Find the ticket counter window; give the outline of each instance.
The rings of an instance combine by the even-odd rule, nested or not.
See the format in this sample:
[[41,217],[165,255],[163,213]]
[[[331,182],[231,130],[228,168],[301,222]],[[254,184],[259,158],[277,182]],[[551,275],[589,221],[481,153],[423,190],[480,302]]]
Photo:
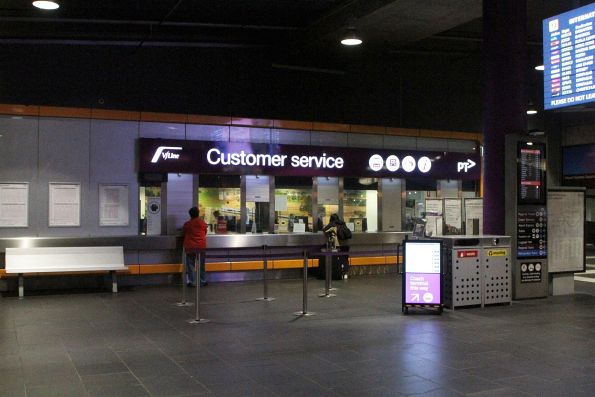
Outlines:
[[275,177],[275,233],[308,232],[312,232],[312,178],[303,177]]
[[199,184],[198,199],[200,216],[204,219],[208,226],[208,233],[227,234],[239,233],[240,229],[240,176],[225,176],[199,175]]
[[139,215],[139,234],[144,235],[157,235],[161,234],[161,185],[160,183],[156,185],[144,185],[139,187],[140,214]]
[[343,212],[344,219],[348,226],[356,232],[377,232],[378,204],[378,181],[373,178],[344,178]]
[[407,179],[406,182],[405,209],[405,231],[412,231],[417,219],[425,217],[426,211],[426,198],[433,198],[437,197],[437,189],[435,180],[411,180]]
[[269,176],[263,175],[246,175],[246,233],[270,233],[269,220],[269,211],[271,198],[269,192],[270,184]]

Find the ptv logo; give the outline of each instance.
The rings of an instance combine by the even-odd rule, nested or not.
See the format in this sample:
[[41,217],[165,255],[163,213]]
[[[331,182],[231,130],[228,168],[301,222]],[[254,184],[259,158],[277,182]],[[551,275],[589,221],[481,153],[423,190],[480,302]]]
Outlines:
[[466,159],[468,160],[464,162],[458,162],[457,165],[457,171],[459,174],[462,170],[463,171],[466,173],[467,173],[469,169],[474,167],[476,164],[475,162],[470,159]]
[[151,160],[151,163],[157,163],[161,157],[163,160],[174,159],[179,159],[180,155],[179,153],[174,153],[170,151],[173,150],[182,150],[182,147],[159,146],[156,150]]

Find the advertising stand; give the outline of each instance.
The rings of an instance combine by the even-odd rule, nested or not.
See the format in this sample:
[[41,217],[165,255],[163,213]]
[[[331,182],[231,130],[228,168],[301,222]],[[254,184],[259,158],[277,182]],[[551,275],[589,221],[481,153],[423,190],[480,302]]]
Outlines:
[[402,312],[408,314],[410,308],[414,307],[436,309],[439,314],[443,312],[442,299],[441,295],[442,285],[442,242],[438,240],[405,240],[403,250],[404,261],[402,293]]

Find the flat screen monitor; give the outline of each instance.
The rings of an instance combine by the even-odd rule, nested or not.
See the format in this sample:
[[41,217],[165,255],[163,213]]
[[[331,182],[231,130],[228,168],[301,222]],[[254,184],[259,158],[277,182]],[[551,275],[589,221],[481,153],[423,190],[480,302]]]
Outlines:
[[519,142],[517,149],[517,182],[518,204],[545,204],[546,200],[546,196],[545,151],[545,144],[534,142]]
[[584,104],[595,101],[595,82],[593,74],[594,68],[595,42],[594,28],[595,18],[595,2],[565,13],[548,18],[543,21],[543,49],[544,71],[544,109],[553,109]]

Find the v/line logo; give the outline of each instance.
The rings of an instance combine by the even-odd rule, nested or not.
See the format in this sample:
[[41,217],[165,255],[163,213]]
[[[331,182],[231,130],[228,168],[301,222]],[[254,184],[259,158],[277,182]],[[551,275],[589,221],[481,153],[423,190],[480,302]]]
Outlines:
[[156,163],[158,162],[160,157],[164,160],[171,159],[179,159],[180,155],[181,154],[177,153],[171,152],[171,150],[182,150],[182,147],[166,146],[161,146],[156,149],[156,150],[151,160],[151,163]]

